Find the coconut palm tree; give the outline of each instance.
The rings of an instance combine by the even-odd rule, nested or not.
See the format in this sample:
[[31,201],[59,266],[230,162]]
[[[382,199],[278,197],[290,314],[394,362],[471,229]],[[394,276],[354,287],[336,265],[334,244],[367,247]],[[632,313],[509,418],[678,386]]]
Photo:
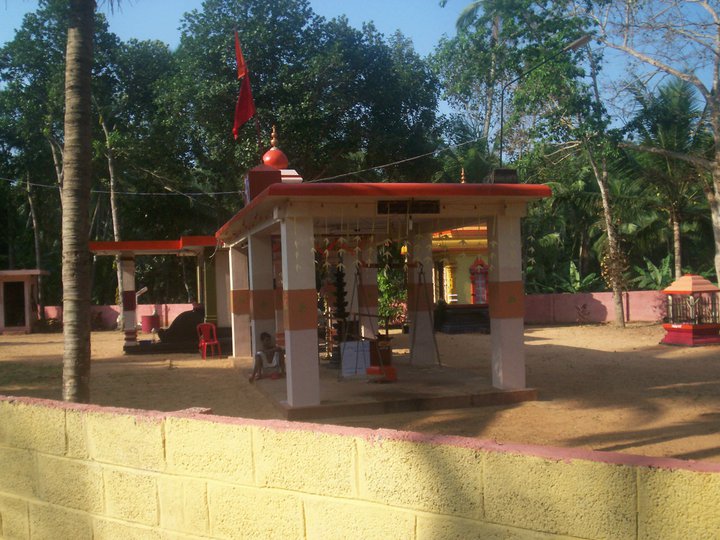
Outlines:
[[672,232],[674,271],[676,278],[682,274],[682,252],[681,230],[684,219],[702,200],[702,175],[707,174],[691,163],[673,158],[673,154],[685,154],[704,155],[712,144],[705,112],[699,107],[694,88],[687,82],[675,78],[661,87],[656,95],[636,91],[636,97],[641,109],[628,126],[637,135],[641,146],[661,149],[668,152],[664,154],[636,152],[636,162],[641,175],[645,181],[656,193],[656,204],[658,209],[667,215]]
[[62,396],[65,401],[88,402],[90,397],[90,336],[91,260],[88,248],[92,148],[91,75],[93,56],[93,36],[94,32],[95,0],[70,0],[66,54],[64,139],[62,201],[62,262],[64,339]]

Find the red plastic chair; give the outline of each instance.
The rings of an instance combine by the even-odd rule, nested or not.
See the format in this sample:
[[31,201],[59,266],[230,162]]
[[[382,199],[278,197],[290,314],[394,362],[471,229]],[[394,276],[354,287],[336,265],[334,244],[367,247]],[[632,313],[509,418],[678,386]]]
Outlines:
[[197,325],[197,330],[199,341],[199,352],[201,352],[203,359],[206,359],[208,345],[211,349],[211,356],[215,356],[215,348],[217,346],[218,356],[222,355],[221,347],[216,335],[216,326],[212,323],[202,323]]

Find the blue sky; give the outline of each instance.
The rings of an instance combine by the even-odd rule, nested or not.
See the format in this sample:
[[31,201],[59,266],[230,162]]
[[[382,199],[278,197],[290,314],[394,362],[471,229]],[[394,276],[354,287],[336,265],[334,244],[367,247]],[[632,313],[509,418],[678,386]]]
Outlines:
[[[445,8],[439,7],[439,0],[311,0],[310,4],[315,12],[327,18],[346,15],[352,26],[359,27],[366,21],[373,21],[380,32],[386,35],[392,34],[398,29],[413,40],[416,50],[423,55],[429,54],[443,34],[453,35],[455,22],[460,12],[471,0],[449,0]],[[99,9],[108,15],[111,30],[124,40],[131,38],[144,39],[159,39],[173,47],[177,46],[180,36],[180,21],[184,12],[201,8],[202,0],[122,0],[120,7],[111,14],[106,2],[101,1]],[[15,28],[20,26],[24,14],[37,9],[37,0],[0,0],[0,43],[4,43],[13,38]]]

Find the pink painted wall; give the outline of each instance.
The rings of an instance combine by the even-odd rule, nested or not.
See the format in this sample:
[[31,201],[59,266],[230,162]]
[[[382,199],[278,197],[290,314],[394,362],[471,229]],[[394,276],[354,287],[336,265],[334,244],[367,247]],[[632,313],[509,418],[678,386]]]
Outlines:
[[[602,293],[552,294],[543,294],[525,295],[525,322],[529,324],[574,324],[579,322],[594,323],[612,322],[615,318],[611,292]],[[665,295],[658,291],[632,291],[623,293],[626,321],[661,321],[665,315]],[[137,309],[137,323],[140,324],[142,315],[151,315],[155,309],[160,316],[161,327],[168,327],[178,314],[192,309],[192,304],[138,304]],[[118,306],[92,306],[93,318],[98,314],[102,321],[103,328],[114,328],[119,312]],[[62,308],[58,306],[46,306],[45,311],[46,317],[62,320]]]
[[[614,321],[614,305],[611,291],[602,293],[552,294],[526,295],[525,302],[525,322],[531,324],[576,323],[581,322],[598,323]],[[623,301],[626,321],[661,321],[665,315],[665,300],[666,296],[659,291],[631,291],[623,294]]]
[[[192,310],[192,304],[138,304],[136,313],[137,315],[137,324],[141,324],[141,317],[144,315],[151,315],[155,310],[160,316],[160,323],[161,327],[168,327],[181,312]],[[92,305],[91,309],[93,324],[97,320],[102,321],[102,328],[111,329],[115,328],[117,319],[120,311],[118,306],[102,305],[104,306]],[[45,306],[45,312],[46,318],[54,318],[62,321],[62,306]]]

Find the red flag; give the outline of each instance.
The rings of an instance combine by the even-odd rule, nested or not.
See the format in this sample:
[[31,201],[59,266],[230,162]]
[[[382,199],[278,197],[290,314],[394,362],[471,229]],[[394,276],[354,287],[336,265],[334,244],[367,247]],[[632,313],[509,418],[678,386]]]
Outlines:
[[238,73],[237,78],[240,79],[248,74],[247,67],[243,56],[240,45],[238,33],[239,32],[235,31],[235,48],[237,64],[237,69]]
[[251,90],[249,78],[249,75],[246,74],[243,80],[240,91],[235,110],[233,133],[235,139],[237,139],[240,127],[246,123],[256,112]]

